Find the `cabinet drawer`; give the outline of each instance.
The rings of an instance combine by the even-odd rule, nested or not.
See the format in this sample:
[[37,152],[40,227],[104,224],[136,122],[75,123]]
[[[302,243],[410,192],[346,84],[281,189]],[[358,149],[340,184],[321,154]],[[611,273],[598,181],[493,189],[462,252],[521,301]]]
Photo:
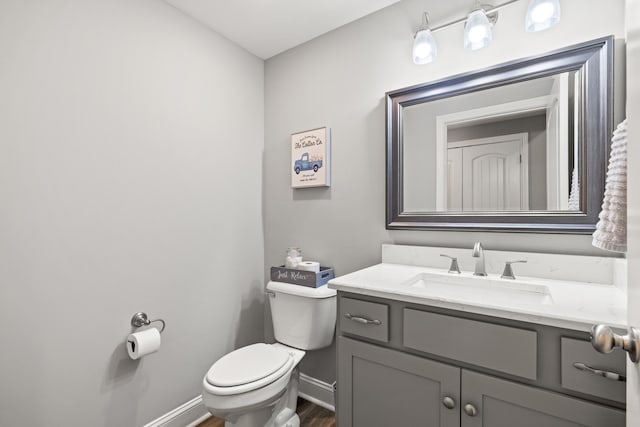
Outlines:
[[404,309],[403,345],[410,348],[487,368],[533,380],[537,380],[537,333],[532,331],[415,310],[409,309]]
[[591,368],[626,376],[626,360],[625,353],[621,351],[615,351],[609,354],[603,354],[596,351],[588,341],[583,341],[562,337],[561,342],[561,384],[563,388],[580,392],[619,402],[625,402],[626,394],[626,383],[623,381],[607,378],[590,371],[576,368],[573,363],[581,363]]
[[385,304],[375,303],[343,297],[340,301],[339,326],[341,331],[383,342],[389,342],[389,329],[388,318],[389,306]]

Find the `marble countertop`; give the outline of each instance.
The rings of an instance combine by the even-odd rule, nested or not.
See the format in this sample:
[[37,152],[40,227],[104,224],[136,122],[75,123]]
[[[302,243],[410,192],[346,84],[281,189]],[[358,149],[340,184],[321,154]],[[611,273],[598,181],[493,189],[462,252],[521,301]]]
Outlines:
[[[468,273],[454,276],[439,268],[388,263],[382,263],[330,280],[329,287],[336,290],[480,314],[588,332],[593,324],[603,323],[616,328],[626,329],[626,293],[615,285],[523,277],[518,277],[518,281],[510,281],[491,274],[486,278],[475,277]],[[421,275],[437,280],[438,286],[428,289],[415,279]]]

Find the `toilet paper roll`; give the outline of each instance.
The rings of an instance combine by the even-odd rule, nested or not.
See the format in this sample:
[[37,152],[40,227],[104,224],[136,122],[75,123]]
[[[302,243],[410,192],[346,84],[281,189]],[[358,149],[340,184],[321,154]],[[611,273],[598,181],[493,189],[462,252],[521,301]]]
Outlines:
[[310,271],[318,273],[320,272],[320,266],[319,262],[313,261],[303,261],[298,264],[296,268],[302,270],[306,271]]
[[126,340],[126,345],[129,357],[134,360],[144,356],[155,352],[159,350],[161,343],[161,336],[159,330],[155,328],[150,328],[143,331],[130,334]]

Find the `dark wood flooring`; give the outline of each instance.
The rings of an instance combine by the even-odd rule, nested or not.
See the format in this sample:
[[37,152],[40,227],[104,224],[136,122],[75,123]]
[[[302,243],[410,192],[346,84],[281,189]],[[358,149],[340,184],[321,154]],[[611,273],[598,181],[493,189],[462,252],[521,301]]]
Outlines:
[[[301,421],[301,427],[336,427],[336,422],[334,413],[326,409],[300,398],[298,399],[297,412]],[[198,425],[197,427],[224,427],[224,420],[215,417],[211,417]]]

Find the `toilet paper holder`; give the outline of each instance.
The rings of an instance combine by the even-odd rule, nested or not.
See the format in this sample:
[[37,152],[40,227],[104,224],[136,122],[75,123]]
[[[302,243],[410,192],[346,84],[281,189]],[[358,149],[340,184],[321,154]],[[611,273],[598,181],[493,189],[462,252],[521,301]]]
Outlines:
[[161,333],[165,330],[166,324],[164,320],[159,318],[157,319],[150,320],[147,314],[142,312],[135,313],[131,319],[131,325],[137,328],[148,325],[154,322],[162,322],[162,328],[158,331]]

